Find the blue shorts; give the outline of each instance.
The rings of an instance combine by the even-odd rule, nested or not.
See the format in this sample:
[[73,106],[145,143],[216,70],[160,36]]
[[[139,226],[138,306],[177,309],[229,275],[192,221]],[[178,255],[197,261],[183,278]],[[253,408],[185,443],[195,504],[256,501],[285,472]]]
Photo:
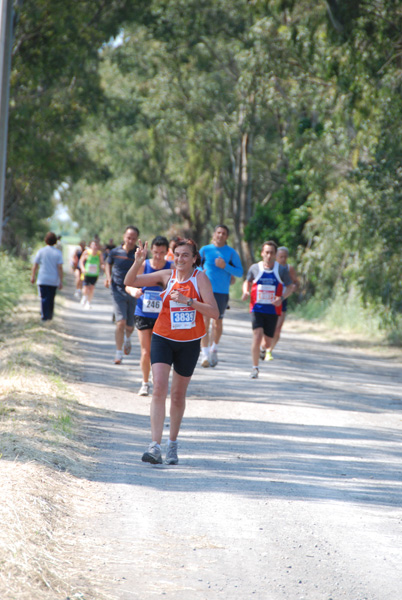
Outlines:
[[200,352],[200,339],[186,342],[181,342],[165,338],[152,333],[151,350],[151,364],[160,363],[171,365],[173,364],[174,370],[180,375],[184,377],[191,377],[197,364]]

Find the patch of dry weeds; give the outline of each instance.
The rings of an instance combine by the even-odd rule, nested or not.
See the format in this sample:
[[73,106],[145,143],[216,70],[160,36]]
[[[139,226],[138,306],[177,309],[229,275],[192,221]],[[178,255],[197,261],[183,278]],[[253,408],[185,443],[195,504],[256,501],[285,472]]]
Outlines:
[[76,523],[85,520],[85,511],[90,511],[91,486],[86,478],[94,461],[94,449],[89,447],[81,426],[81,419],[87,409],[74,394],[70,385],[76,380],[79,373],[79,363],[74,355],[72,342],[62,329],[58,319],[45,327],[39,322],[37,300],[32,297],[24,299],[24,309],[15,311],[12,323],[2,325],[0,329],[0,467],[1,489],[0,518],[0,596],[3,600],[62,599],[100,600],[105,597],[89,574],[88,563],[97,569],[97,560],[92,548],[84,546],[76,535]]

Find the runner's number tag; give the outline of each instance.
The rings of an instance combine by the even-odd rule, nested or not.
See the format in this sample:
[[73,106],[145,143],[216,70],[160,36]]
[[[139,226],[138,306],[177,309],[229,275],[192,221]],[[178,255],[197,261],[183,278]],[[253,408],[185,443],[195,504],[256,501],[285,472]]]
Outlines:
[[143,308],[144,312],[153,313],[160,313],[162,306],[162,299],[158,291],[145,291],[143,299]]
[[196,310],[190,307],[182,306],[184,305],[173,301],[170,301],[170,308],[171,326],[172,330],[185,329],[190,329],[195,327]]
[[98,266],[99,265],[91,263],[93,264],[89,264],[87,268],[87,273],[91,275],[97,275],[98,273]]
[[259,304],[272,304],[275,298],[276,292],[276,285],[258,284],[257,287],[257,298],[256,302]]

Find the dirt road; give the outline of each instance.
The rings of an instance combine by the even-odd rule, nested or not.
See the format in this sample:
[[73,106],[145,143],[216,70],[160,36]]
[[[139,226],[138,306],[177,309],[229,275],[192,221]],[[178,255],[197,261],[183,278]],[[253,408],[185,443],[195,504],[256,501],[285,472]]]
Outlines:
[[252,600],[398,600],[401,595],[402,569],[402,477],[401,473],[402,391],[401,363],[365,355],[309,336],[284,334],[272,362],[263,363],[259,380],[249,380],[251,328],[246,310],[232,309],[226,313],[219,365],[213,369],[197,368],[189,389],[189,397],[179,445],[180,464],[176,466],[150,466],[139,460],[149,441],[149,399],[136,395],[141,383],[138,341],[122,366],[113,365],[114,335],[109,294],[100,283],[96,290],[93,310],[85,311],[68,297],[63,316],[83,361],[83,381],[76,387],[91,410],[86,429],[97,449],[97,465],[87,486],[90,501],[77,533],[77,551],[86,556],[81,577],[101,579],[105,594],[116,600],[167,598],[171,600],[201,600],[208,599]]

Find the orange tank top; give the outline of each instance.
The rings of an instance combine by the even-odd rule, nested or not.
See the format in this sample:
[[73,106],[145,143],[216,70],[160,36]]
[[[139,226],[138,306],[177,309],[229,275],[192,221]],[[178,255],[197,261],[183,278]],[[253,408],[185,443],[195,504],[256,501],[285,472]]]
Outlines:
[[162,308],[153,329],[153,333],[171,340],[178,341],[192,341],[202,338],[206,333],[203,316],[192,306],[188,307],[171,300],[170,293],[173,289],[178,290],[186,297],[202,301],[198,286],[197,277],[200,272],[196,269],[188,280],[181,282],[177,281],[176,276],[176,270],[173,270],[165,290],[161,293],[162,301]]

